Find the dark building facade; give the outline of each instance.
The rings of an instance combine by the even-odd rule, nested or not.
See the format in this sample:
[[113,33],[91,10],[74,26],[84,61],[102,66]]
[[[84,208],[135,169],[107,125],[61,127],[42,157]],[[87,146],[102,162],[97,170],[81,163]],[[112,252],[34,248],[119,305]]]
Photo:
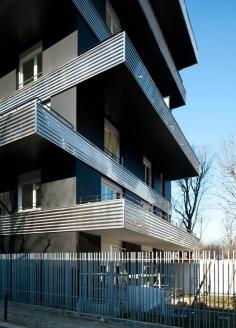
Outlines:
[[0,79],[0,151],[1,169],[0,176],[0,252],[67,252],[169,249],[195,249],[198,243],[198,239],[171,223],[171,180],[193,176],[199,174],[199,163],[172,114],[174,108],[184,105],[186,96],[182,80],[178,71],[197,62],[197,51],[184,0],[132,0],[128,1],[110,0],[60,0],[56,2],[44,0],[2,1],[0,7],[0,32],[1,48]]

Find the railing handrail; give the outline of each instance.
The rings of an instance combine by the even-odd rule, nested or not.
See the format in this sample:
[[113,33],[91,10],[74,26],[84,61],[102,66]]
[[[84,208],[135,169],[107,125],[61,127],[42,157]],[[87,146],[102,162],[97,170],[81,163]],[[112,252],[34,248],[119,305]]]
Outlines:
[[49,109],[47,110],[51,112],[55,115],[54,116],[58,117],[61,121],[65,122],[67,126],[68,126],[72,129],[74,129],[74,125],[66,119],[54,109],[38,97],[34,97],[30,99],[25,101],[24,101],[18,105],[15,106],[7,110],[2,113],[0,111],[0,118],[13,111],[21,108],[22,106],[29,105],[34,102],[37,101],[39,105],[40,105],[45,108],[46,107]]
[[[126,171],[136,179],[139,179],[135,174],[130,171],[125,167],[121,164],[116,161],[117,160],[112,159],[110,155],[109,155],[96,145],[94,144],[93,143],[78,132],[75,130],[73,131],[78,134],[79,134],[80,137],[88,143],[98,150],[103,153],[103,155],[108,157],[109,159],[113,160],[116,164],[121,166],[123,170],[125,170]],[[142,183],[154,192],[158,194],[158,199],[159,197],[160,202],[165,203],[168,208],[168,210],[165,211],[169,211],[170,203],[167,199],[157,192],[151,187],[147,185],[141,180],[140,180]],[[42,106],[41,104],[41,108],[44,110],[47,110]],[[46,112],[52,115],[54,115],[48,111]]]
[[40,98],[36,98],[39,100],[39,103],[37,103],[45,109],[46,106],[48,108],[48,112],[52,112],[54,116],[59,117],[60,120],[66,123],[67,126],[73,130],[74,129],[74,125],[66,119],[60,114],[50,106],[43,102],[42,101]]

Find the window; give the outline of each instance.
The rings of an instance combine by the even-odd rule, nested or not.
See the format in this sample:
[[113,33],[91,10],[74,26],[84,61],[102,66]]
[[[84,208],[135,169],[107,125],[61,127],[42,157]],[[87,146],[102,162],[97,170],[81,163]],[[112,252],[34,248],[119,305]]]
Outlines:
[[19,69],[19,88],[21,88],[30,83],[38,79],[42,74],[42,46],[38,46],[33,48],[20,56]]
[[164,195],[164,177],[162,172],[160,175],[160,194],[163,195]]
[[150,161],[145,157],[143,157],[144,173],[144,181],[147,185],[152,186],[152,165]]
[[141,201],[141,206],[146,210],[150,212],[153,212],[153,205],[144,201]]
[[104,178],[102,178],[101,187],[101,200],[109,200],[120,199],[122,196],[122,188],[121,188],[110,181]]
[[165,97],[163,98],[168,108],[170,108],[170,96]]
[[105,119],[104,130],[104,149],[110,156],[119,161],[120,157],[120,147],[119,136],[119,132],[109,121]]
[[121,30],[121,25],[119,20],[116,14],[109,1],[106,1],[106,24],[110,30],[113,35]]
[[28,173],[20,175],[18,179],[18,210],[21,211],[33,210],[40,209],[41,207],[41,176],[40,171],[33,171]]

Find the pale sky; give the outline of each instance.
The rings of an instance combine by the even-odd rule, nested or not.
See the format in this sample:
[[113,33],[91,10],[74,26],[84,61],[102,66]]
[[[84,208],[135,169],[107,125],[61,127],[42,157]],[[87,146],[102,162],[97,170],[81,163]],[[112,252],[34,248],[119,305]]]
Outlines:
[[[219,152],[219,145],[223,138],[236,133],[236,111],[235,107],[236,87],[236,0],[186,0],[186,2],[198,47],[199,53],[199,64],[181,71],[181,73],[187,93],[187,106],[173,110],[174,115],[190,143],[198,145],[208,145],[212,152]],[[205,214],[209,221],[204,236],[204,241],[213,241],[219,239],[222,234],[222,230],[221,221],[223,217],[223,213],[218,207],[219,199],[214,195],[218,192],[219,186],[214,178],[218,175],[217,168],[214,172],[212,180],[212,192],[208,199],[210,204],[208,209]]]

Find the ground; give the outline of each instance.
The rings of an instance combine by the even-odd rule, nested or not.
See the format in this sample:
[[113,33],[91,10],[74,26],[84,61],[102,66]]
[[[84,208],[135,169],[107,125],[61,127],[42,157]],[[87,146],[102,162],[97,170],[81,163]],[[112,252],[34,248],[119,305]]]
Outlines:
[[[8,321],[9,323],[29,328],[73,328],[77,327],[82,328],[110,328],[133,327],[151,327],[147,324],[143,325],[136,323],[127,322],[123,321],[118,323],[113,323],[108,320],[104,320],[100,318],[90,318],[90,320],[83,318],[77,318],[75,313],[64,312],[57,310],[50,309],[43,307],[35,306],[23,304],[17,304],[10,302],[8,306]],[[5,326],[1,322],[3,319],[3,304],[4,303],[0,302],[0,328]],[[15,326],[10,326],[9,324],[9,328],[15,328]]]

